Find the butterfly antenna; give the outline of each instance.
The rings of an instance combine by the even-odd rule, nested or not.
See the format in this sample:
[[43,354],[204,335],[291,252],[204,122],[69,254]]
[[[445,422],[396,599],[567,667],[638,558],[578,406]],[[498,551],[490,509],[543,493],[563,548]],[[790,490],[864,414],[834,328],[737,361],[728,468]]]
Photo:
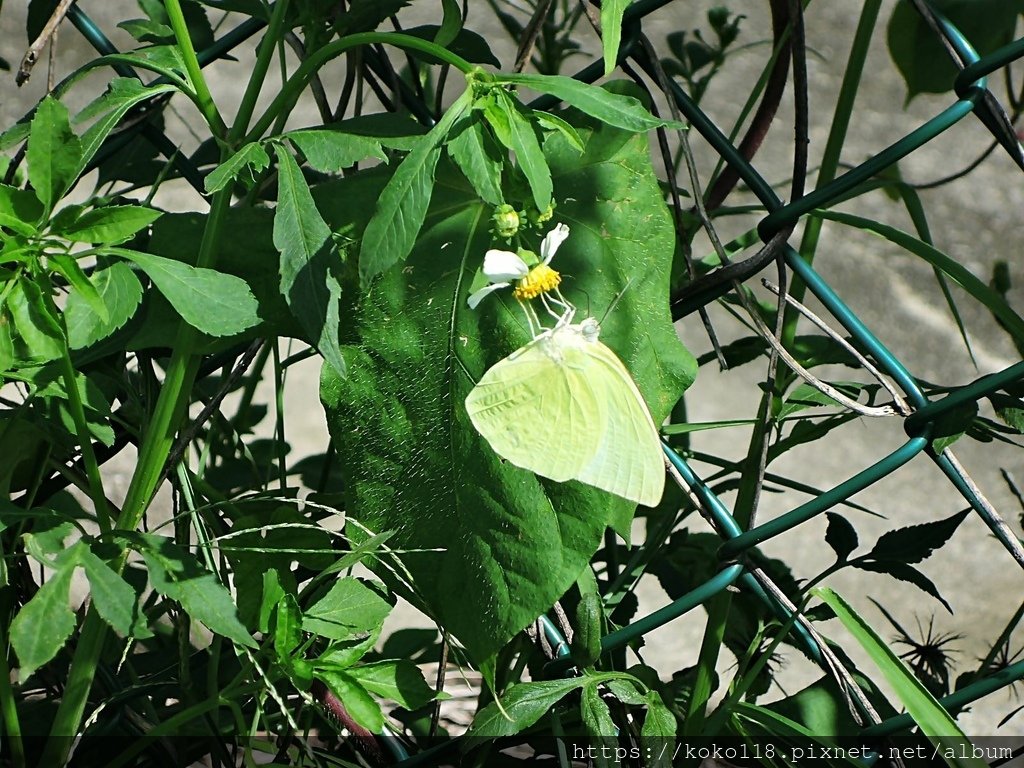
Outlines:
[[630,277],[622,288],[615,296],[599,322],[599,325],[603,325],[605,320],[614,309],[623,296],[630,287],[634,279],[633,277]]

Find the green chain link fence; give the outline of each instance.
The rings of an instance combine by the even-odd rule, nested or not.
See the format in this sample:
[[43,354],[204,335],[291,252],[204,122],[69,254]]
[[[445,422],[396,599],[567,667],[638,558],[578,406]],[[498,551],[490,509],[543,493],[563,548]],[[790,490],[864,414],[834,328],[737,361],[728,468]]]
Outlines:
[[[744,531],[730,511],[681,456],[666,444],[664,450],[686,488],[697,498],[724,542],[719,551],[721,567],[715,576],[676,601],[602,638],[602,651],[611,652],[694,609],[735,583],[763,599],[782,620],[791,620],[793,607],[768,592],[743,559],[748,550],[821,514],[923,455],[933,461],[1019,565],[1024,566],[1021,544],[951,459],[929,448],[934,423],[963,404],[976,401],[1024,379],[1024,361],[955,389],[937,401],[929,401],[909,370],[850,309],[840,296],[793,247],[782,243],[781,254],[795,278],[808,288],[887,376],[897,383],[912,411],[903,418],[908,439],[903,445],[824,493],[770,521]],[[1023,170],[1024,154],[1007,116],[987,88],[986,76],[1024,56],[1024,37],[982,58],[957,28],[922,3],[917,3],[961,69],[953,87],[957,98],[949,107],[870,159],[786,205],[763,178],[680,87],[672,83],[671,97],[681,114],[739,176],[769,212],[757,226],[766,251],[777,234],[788,230],[804,217],[864,191],[863,184],[973,113]],[[202,194],[202,175],[146,117],[159,111],[165,102],[156,102],[133,114],[131,124],[109,139],[94,161],[96,166],[140,133],[177,165],[183,177]],[[734,281],[747,279],[772,259],[753,257],[723,270],[723,278],[673,303],[673,318],[677,320],[698,310],[729,291]],[[637,0],[626,11],[620,62],[634,64],[655,78],[655,64],[640,44],[643,20],[671,0]],[[1024,661],[1018,661],[962,688],[940,701],[949,709],[960,708],[1024,677]],[[198,55],[204,66],[224,56],[264,27],[260,20],[249,20],[221,37],[216,44]],[[116,54],[116,48],[78,5],[71,7],[67,17],[101,55]],[[571,666],[567,642],[553,622],[540,618],[557,658],[548,668],[555,675]],[[915,724],[906,713],[865,728],[861,736],[873,739],[907,730]],[[799,616],[792,624],[808,657],[824,665],[821,645]],[[396,739],[384,739],[402,766],[424,765],[437,757],[432,749],[409,758]],[[851,102],[864,59],[852,61],[838,103]],[[421,119],[430,119],[411,90],[399,84],[403,105]],[[591,83],[603,74],[603,62],[597,61],[575,75],[576,79]],[[862,21],[872,10],[877,16],[878,2],[868,2],[857,36],[868,35],[873,24]],[[381,67],[377,54],[368,49],[365,59],[371,70]],[[128,66],[113,66],[121,76],[137,76]],[[864,40],[854,50],[865,50]]]

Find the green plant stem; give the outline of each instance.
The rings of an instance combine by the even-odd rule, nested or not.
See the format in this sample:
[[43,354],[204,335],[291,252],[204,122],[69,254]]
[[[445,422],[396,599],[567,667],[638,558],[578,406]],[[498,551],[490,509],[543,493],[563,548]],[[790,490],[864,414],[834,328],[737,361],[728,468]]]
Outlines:
[[25,768],[26,762],[17,705],[11,683],[10,667],[8,661],[9,646],[7,635],[3,628],[9,625],[8,619],[9,601],[4,599],[0,613],[3,620],[0,624],[0,713],[2,717],[10,755],[12,768]]
[[416,50],[438,58],[468,75],[477,69],[473,64],[440,46],[413,36],[396,33],[365,32],[352,35],[325,46],[314,52],[303,62],[292,76],[284,85],[264,114],[248,133],[246,142],[260,139],[283,111],[296,99],[309,80],[326,62],[355,47],[378,43]]
[[222,138],[226,135],[226,126],[218,110],[210,92],[194,49],[179,0],[165,0],[164,5],[188,75],[197,98],[196,103],[215,135]]
[[708,703],[714,688],[714,678],[720,649],[723,641],[732,598],[731,593],[723,590],[706,602],[708,619],[698,659],[696,676],[687,709],[686,717],[682,727],[684,736],[703,735]]
[[232,147],[245,133],[252,116],[269,67],[272,61],[276,47],[274,43],[282,34],[284,18],[289,4],[289,0],[278,0],[273,6],[273,11],[267,31],[259,48],[257,59],[228,137],[228,142]]
[[[68,398],[69,406],[82,453],[82,458],[90,488],[90,493],[95,509],[97,521],[101,532],[108,534],[111,529],[112,514],[105,492],[99,467],[93,447],[80,393],[77,386],[75,371],[67,344],[63,343],[60,361],[61,372]],[[55,307],[51,307],[55,317],[59,315]],[[53,300],[48,297],[50,304]]]
[[[199,338],[199,332],[182,320],[173,347],[173,351],[154,411],[143,437],[136,466],[116,528],[132,531],[136,529],[150,503],[158,485],[179,424],[186,413],[191,391],[200,363],[200,356],[193,353]],[[57,711],[49,738],[40,763],[41,768],[64,765],[74,737],[80,726],[100,655],[107,635],[107,627],[90,604],[83,622],[79,643],[74,653],[64,694]],[[197,261],[197,267],[208,267],[213,263],[225,218],[230,206],[230,190],[224,188],[214,196]],[[123,552],[114,564],[115,572],[120,573],[127,562],[128,552]]]

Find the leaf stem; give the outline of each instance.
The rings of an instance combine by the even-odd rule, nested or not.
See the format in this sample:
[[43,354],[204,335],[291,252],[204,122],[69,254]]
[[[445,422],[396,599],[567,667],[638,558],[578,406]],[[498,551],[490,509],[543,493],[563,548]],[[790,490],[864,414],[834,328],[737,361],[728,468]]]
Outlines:
[[247,135],[245,142],[259,140],[283,110],[296,99],[311,77],[328,61],[354,47],[379,43],[415,50],[435,57],[469,75],[479,68],[443,47],[416,37],[399,33],[377,32],[366,32],[348,36],[323,47],[311,54],[284,85],[264,114]]
[[[136,529],[151,501],[163,473],[163,469],[173,443],[174,435],[186,412],[193,383],[199,368],[200,356],[193,353],[200,333],[182,320],[172,347],[173,351],[154,411],[144,434],[136,466],[117,524],[118,529],[131,531]],[[83,624],[79,643],[74,654],[64,695],[58,708],[40,766],[61,766],[65,764],[75,735],[80,726],[100,655],[107,635],[107,627],[90,604]],[[206,267],[213,263],[230,200],[230,190],[225,188],[214,195],[196,266]],[[128,553],[123,551],[114,564],[114,570],[119,574],[126,564]]]
[[256,63],[251,74],[238,111],[228,136],[228,142],[232,147],[244,135],[252,116],[268,70],[273,58],[276,47],[272,42],[280,36],[289,0],[278,0],[273,6],[273,11],[266,34],[260,44]]
[[226,126],[216,106],[205,79],[195,51],[179,0],[165,0],[164,5],[179,48],[181,52],[186,70],[197,98],[196,102],[215,135],[223,137],[226,133]]

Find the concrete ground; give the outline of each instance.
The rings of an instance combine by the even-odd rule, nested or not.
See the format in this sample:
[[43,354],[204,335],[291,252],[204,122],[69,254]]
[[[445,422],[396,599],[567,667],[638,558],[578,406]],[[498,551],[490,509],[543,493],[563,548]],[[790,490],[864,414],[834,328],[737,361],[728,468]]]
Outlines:
[[[1019,361],[1019,354],[984,309],[954,288],[973,346],[975,367],[950,318],[929,267],[878,238],[830,225],[823,233],[815,266],[869,327],[921,380],[952,386]],[[964,635],[954,645],[964,670],[975,665],[1019,605],[1024,577],[977,517],[969,516],[946,547],[921,566],[953,607],[952,615],[913,586],[876,575],[846,570],[826,582],[854,603],[884,637],[894,633],[867,597],[881,599],[908,629],[934,615],[936,630]],[[1019,170],[999,149],[972,174],[952,184],[922,193],[936,245],[987,282],[996,261],[1007,261],[1016,284],[1024,283],[1019,234],[1024,191]],[[843,156],[844,164],[857,164],[933,117],[951,102],[950,96],[920,96],[905,106],[905,90],[885,48],[884,24],[895,1],[885,0]],[[855,501],[887,516],[885,520],[846,510],[866,545],[886,530],[946,517],[966,506],[928,459],[922,456],[856,497]],[[806,21],[809,46],[811,180],[826,141],[860,3],[816,2],[809,7]],[[773,464],[771,470],[825,490],[883,457],[904,439],[900,422],[892,418],[866,423],[863,419]],[[691,421],[751,418],[756,410],[762,369],[751,365],[723,373],[706,365],[687,397]],[[1021,508],[999,473],[1004,468],[1024,482],[1024,453],[1010,445],[963,440],[954,447],[978,484],[1019,534]],[[965,166],[988,145],[988,133],[970,116],[900,164],[904,180],[926,183]],[[290,440],[297,457],[322,451],[327,439],[322,412],[316,407],[317,367],[312,361],[290,372],[286,404]],[[720,126],[729,128],[769,53],[768,44],[751,46],[730,57],[701,104]],[[705,616],[698,610],[648,635],[645,658],[665,675],[694,663]],[[789,562],[798,578],[812,578],[834,559],[823,539],[824,519],[810,522],[765,544],[764,552]],[[790,173],[792,148],[791,96],[788,92],[773,129],[754,165],[783,191]],[[971,735],[1015,734],[1023,731],[1021,715],[997,732],[996,723],[1019,704],[1006,689],[984,698],[959,720]],[[644,27],[657,45],[670,30],[707,29],[703,12],[714,3],[693,0],[660,10]],[[45,66],[41,63],[29,85],[18,92],[10,78],[0,89],[0,125],[19,117],[45,91]],[[22,4],[8,4],[0,15],[0,55],[16,67],[25,46]],[[695,449],[739,459],[746,451],[747,431],[737,428],[696,433]],[[842,209],[911,230],[906,214],[879,192],[843,205]],[[237,64],[211,67],[213,93],[228,114],[238,102]],[[127,45],[112,21],[133,16],[133,3],[125,1],[85,5],[118,45]],[[740,43],[764,42],[768,34],[764,3],[732,3],[745,14]],[[90,56],[77,32],[61,32],[57,79]],[[765,495],[760,512],[762,522],[799,505],[807,497],[789,492]],[[792,653],[779,681],[791,692],[817,675],[801,658]],[[680,335],[696,355],[709,350],[708,339],[695,317],[680,323]],[[640,584],[641,611],[653,610],[668,600],[654,580]],[[157,201],[171,209],[186,210],[198,203],[187,191],[180,190]],[[510,62],[514,47],[492,28],[486,37],[501,60]],[[705,180],[716,158],[695,134],[694,147]],[[715,311],[716,328],[725,341],[738,335],[736,322]],[[426,621],[409,610],[398,610],[391,627],[416,625]],[[410,10],[436,22],[438,3],[417,0]],[[184,137],[183,124],[195,118],[186,104],[168,127]],[[722,223],[723,240],[749,228],[750,220]],[[124,457],[112,471],[123,480],[131,472],[131,457]],[[484,3],[472,3],[471,27],[488,14]],[[853,644],[838,626],[827,628],[849,649]],[[581,26],[588,49],[597,49],[591,32]],[[1020,307],[1021,292],[1014,289],[1010,300]],[[719,672],[727,677],[731,660],[725,660]],[[1014,649],[1024,644],[1018,633]]]

